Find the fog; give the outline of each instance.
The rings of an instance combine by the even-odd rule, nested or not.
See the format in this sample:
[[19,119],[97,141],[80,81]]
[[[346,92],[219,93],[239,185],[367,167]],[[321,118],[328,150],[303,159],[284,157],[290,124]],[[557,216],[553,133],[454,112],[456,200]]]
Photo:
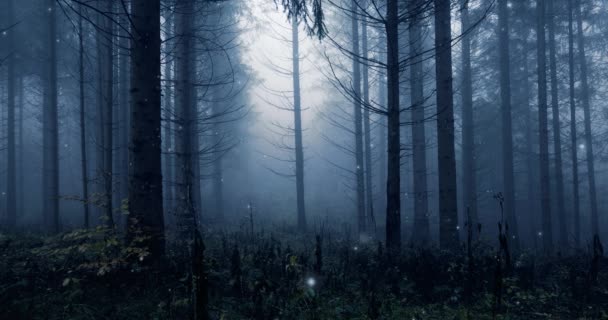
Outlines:
[[[527,1],[487,0],[301,0],[211,0],[3,0],[0,4],[0,231],[8,237],[61,237],[95,230],[116,236],[122,245],[144,248],[152,261],[177,255],[195,261],[199,237],[213,246],[221,236],[225,256],[228,244],[248,246],[267,237],[311,247],[321,256],[321,239],[334,238],[349,246],[397,250],[439,250],[472,260],[476,249],[505,258],[506,267],[524,257],[573,257],[583,253],[600,259],[601,242],[607,235],[608,142],[607,39],[608,4],[597,0],[549,0]],[[318,286],[314,277],[302,285]]]

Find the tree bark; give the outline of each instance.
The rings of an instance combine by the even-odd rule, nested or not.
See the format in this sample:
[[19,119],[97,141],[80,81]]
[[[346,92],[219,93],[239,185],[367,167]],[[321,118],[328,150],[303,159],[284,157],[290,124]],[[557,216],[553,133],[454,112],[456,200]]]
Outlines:
[[579,184],[578,157],[578,149],[577,126],[575,94],[575,68],[574,45],[574,33],[573,29],[574,19],[574,13],[573,0],[568,0],[568,50],[569,72],[569,94],[570,116],[571,159],[572,163],[573,189],[573,210],[574,228],[573,232],[574,238],[574,248],[579,249],[581,244],[580,239],[580,207]]
[[20,75],[19,80],[19,163],[19,177],[18,181],[19,189],[19,212],[22,216],[26,215],[25,211],[24,190],[24,175],[25,177],[24,170],[24,152],[25,148],[24,143],[24,125],[23,127],[24,119],[23,114],[25,105],[24,96],[24,77]]
[[499,0],[498,4],[499,16],[498,32],[499,36],[500,91],[501,102],[502,134],[503,179],[504,200],[504,212],[509,235],[509,240],[512,244],[512,248],[517,249],[519,244],[517,220],[515,214],[515,201],[513,151],[512,120],[511,101],[511,88],[509,42],[509,12],[507,6],[507,0]]
[[454,125],[453,102],[451,36],[451,13],[449,0],[434,0],[435,8],[435,36],[436,66],[437,123],[438,147],[439,190],[440,236],[440,248],[445,249],[456,249],[459,245],[457,201],[456,168],[454,137]]
[[386,218],[386,247],[392,250],[399,250],[401,247],[401,223],[400,200],[400,144],[399,75],[398,0],[387,0],[386,11],[386,33],[387,55],[387,89],[388,91],[387,110],[387,186],[386,191],[387,195]]
[[122,205],[122,201],[128,199],[129,173],[129,105],[129,96],[130,86],[129,75],[130,71],[129,38],[129,31],[131,27],[128,16],[128,8],[123,8],[127,12],[122,12],[123,16],[121,20],[121,26],[119,29],[119,34],[121,37],[119,41],[119,50],[120,54],[119,59],[119,89],[120,93],[118,98],[119,110],[119,121],[118,125],[119,135],[119,140],[117,143],[118,171],[117,177],[118,181],[118,195]]
[[589,186],[589,195],[591,215],[591,230],[594,236],[599,235],[599,223],[597,203],[597,197],[594,162],[593,145],[591,122],[590,96],[589,92],[588,75],[588,68],[585,49],[585,40],[583,31],[582,10],[581,1],[578,0],[576,13],[577,23],[577,29],[578,57],[580,66],[581,88],[580,98],[582,103],[584,116],[584,126],[585,130],[584,134],[585,144],[583,145],[586,152],[587,171]]
[[[462,171],[462,179],[464,206],[467,211],[471,221],[466,222],[472,225],[473,239],[477,239],[478,235],[478,230],[477,226],[479,222],[477,208],[477,194],[476,171],[475,148],[475,126],[473,114],[473,96],[472,81],[471,58],[471,38],[470,34],[465,34],[462,39],[462,142]],[[461,10],[461,26],[462,32],[468,32],[470,25],[470,21],[468,7],[468,0],[463,0]]]
[[[131,166],[129,176],[129,202],[128,241],[138,240],[136,244],[148,247],[151,261],[157,261],[165,252],[162,188],[161,143],[160,134],[161,121],[160,46],[160,0],[133,0],[131,4],[132,8],[131,19],[134,32],[131,41],[131,56],[132,60],[131,77],[131,105],[130,158]],[[144,235],[145,239],[137,239],[140,232]]]
[[[7,58],[7,99],[7,147],[6,200],[7,226],[9,230],[15,228],[17,219],[16,189],[16,149],[15,120],[16,98],[16,73],[15,75],[16,62],[15,53],[13,48],[15,48],[15,30],[9,30],[7,33],[8,46],[12,51]],[[7,9],[8,25],[12,25],[15,23],[14,19],[15,15],[14,11],[13,0],[7,0]]]
[[84,220],[83,220],[84,228],[90,228],[90,212],[89,210],[90,206],[89,202],[88,181],[87,155],[86,142],[85,94],[84,83],[84,37],[83,18],[82,5],[79,5],[79,18],[78,22],[79,38],[79,103],[80,137],[81,165],[82,191]]
[[[425,114],[425,107],[423,71],[423,42],[421,20],[420,15],[416,14],[410,21],[409,30],[409,41],[411,65],[410,70],[411,101],[412,109],[412,134],[413,156],[414,220],[412,232],[412,243],[419,245],[428,245],[430,240],[430,228],[428,216],[428,211],[426,153]],[[421,2],[417,0],[413,0],[409,2],[411,12],[417,12]]]
[[[213,164],[213,179],[212,183],[213,191],[214,206],[216,222],[220,224],[225,222],[224,211],[224,169],[221,155],[220,157],[216,158]],[[222,142],[220,134],[221,126],[219,123],[214,123],[214,146],[219,149]],[[218,117],[222,112],[221,104],[216,96],[215,99],[213,113]]]
[[177,169],[175,186],[177,199],[176,209],[177,223],[183,241],[189,239],[193,234],[196,223],[196,204],[198,195],[194,187],[194,181],[195,177],[193,153],[194,149],[194,136],[193,123],[197,120],[194,113],[195,107],[193,81],[194,74],[193,70],[194,60],[192,53],[194,48],[193,35],[193,12],[194,4],[193,0],[181,0],[176,3],[176,35],[179,39],[176,49],[176,68],[175,72],[176,94],[175,116],[178,127],[176,138],[176,165]]
[[[101,36],[103,56],[100,60],[103,68],[102,73],[102,83],[101,87],[103,91],[103,154],[104,158],[103,161],[104,203],[105,218],[107,219],[106,224],[109,228],[114,228],[112,197],[113,193],[113,122],[114,93],[113,90],[114,86],[113,81],[113,31],[112,22],[109,17],[102,17],[102,24],[105,34]],[[113,9],[112,1],[105,0],[104,11],[111,15]]]
[[[165,198],[165,209],[164,207],[165,216],[168,220],[167,223],[171,225],[171,219],[174,214],[174,205],[173,200],[175,197],[173,185],[174,183],[174,178],[172,173],[173,169],[173,164],[172,162],[174,154],[173,138],[174,132],[172,114],[173,116],[173,83],[172,70],[173,64],[172,59],[166,59],[164,70],[164,116],[163,114],[164,121],[163,140],[165,153],[163,157],[163,171]],[[169,10],[165,19],[165,28],[166,32],[165,39],[168,39],[173,36],[174,24],[173,12]],[[173,42],[165,40],[165,53],[167,56],[172,48]]]
[[351,0],[351,9],[352,13],[351,22],[353,65],[352,84],[354,105],[355,153],[355,157],[357,216],[359,237],[364,237],[367,233],[367,221],[365,209],[365,192],[364,169],[364,157],[363,126],[361,98],[361,64],[359,60],[360,52],[359,34],[358,7],[357,0]]
[[[387,118],[381,115],[377,121],[379,123],[378,127],[379,132],[377,133],[378,145],[377,151],[379,155],[379,170],[376,178],[379,188],[378,192],[380,195],[386,195],[387,167]],[[383,110],[387,110],[387,79],[386,69],[382,68],[378,71],[378,104]],[[379,31],[378,42],[379,54],[378,61],[386,62],[386,35],[385,30],[381,29]],[[378,199],[377,208],[386,208],[386,196],[380,196]]]
[[[365,165],[365,194],[366,204],[367,230],[372,235],[376,234],[375,225],[373,194],[373,188],[372,153],[373,151],[371,139],[371,126],[370,111],[368,107],[370,103],[369,86],[369,68],[367,64],[368,56],[368,25],[366,17],[362,17],[361,37],[362,39],[361,55],[364,61],[363,70],[363,99],[365,106],[363,114],[364,133]],[[366,5],[366,1],[362,2]]]
[[298,25],[299,27],[298,19],[292,16],[292,56],[293,70],[292,70],[294,102],[294,126],[295,148],[295,153],[297,205],[297,226],[299,231],[305,232],[307,227],[304,192],[304,164],[303,141],[302,133],[301,106],[300,77],[299,34]]
[[44,155],[43,170],[44,205],[43,209],[46,217],[47,227],[51,232],[56,233],[60,232],[59,209],[59,185],[58,181],[59,177],[58,154],[58,125],[57,80],[57,58],[56,41],[57,35],[56,0],[47,0],[47,5],[49,17],[48,24],[48,56],[45,93],[46,97],[46,106],[43,111],[43,151]]
[[545,0],[537,0],[537,53],[538,75],[538,97],[539,119],[539,137],[540,159],[539,163],[540,167],[541,215],[542,213],[542,237],[544,250],[546,254],[551,254],[553,250],[552,245],[552,226],[550,200],[549,165],[548,121],[547,116],[547,94],[545,34]]
[[561,249],[567,249],[568,237],[567,231],[564,199],[563,164],[562,158],[561,127],[558,94],[557,65],[555,31],[555,20],[554,1],[549,1],[547,9],[549,40],[549,55],[551,90],[552,123],[553,129],[555,162],[554,165],[555,188],[556,188],[557,213],[559,228],[558,242]]

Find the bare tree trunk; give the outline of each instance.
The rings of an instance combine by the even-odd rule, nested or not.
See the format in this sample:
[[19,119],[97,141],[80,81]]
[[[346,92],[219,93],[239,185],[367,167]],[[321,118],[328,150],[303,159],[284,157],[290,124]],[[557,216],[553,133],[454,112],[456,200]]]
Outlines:
[[25,151],[24,142],[24,136],[23,132],[24,128],[23,123],[24,122],[23,113],[25,107],[24,94],[24,77],[20,75],[19,80],[19,163],[19,177],[18,181],[19,189],[19,211],[21,215],[25,215],[24,187],[24,162],[24,149]]
[[[425,107],[423,71],[423,40],[421,26],[422,22],[419,14],[418,14],[410,20],[409,31],[409,42],[411,63],[410,70],[411,101],[412,109],[412,126],[414,198],[414,220],[412,234],[412,242],[418,245],[428,245],[430,240],[430,228],[428,216],[428,211],[426,153],[425,114]],[[417,0],[409,1],[411,11],[415,13],[421,2]]]
[[130,160],[132,164],[129,176],[129,201],[128,240],[133,241],[141,231],[146,237],[142,245],[147,246],[150,252],[152,261],[157,261],[165,252],[162,188],[161,143],[160,134],[161,121],[160,44],[160,0],[133,0],[131,4],[132,8],[131,19],[134,32],[131,41],[131,56],[132,60],[131,79],[131,125]]
[[46,105],[43,111],[43,150],[44,156],[43,171],[44,205],[44,209],[47,225],[50,231],[56,233],[60,232],[59,209],[59,185],[58,180],[59,176],[58,155],[58,130],[57,75],[57,70],[56,39],[57,35],[56,4],[55,0],[47,0],[47,5],[49,17],[48,26],[48,37],[47,41],[49,54],[47,66],[47,75],[45,93],[47,96]]
[[543,246],[546,254],[551,254],[553,250],[552,245],[552,229],[550,199],[549,168],[548,120],[547,115],[546,60],[545,37],[545,0],[537,0],[537,52],[538,74],[538,87],[539,125],[540,169],[542,228]]
[[[173,168],[172,158],[174,154],[173,137],[174,132],[173,123],[173,85],[172,68],[173,66],[172,59],[166,59],[164,69],[164,117],[164,121],[163,140],[165,153],[163,157],[163,171],[165,198],[165,205],[164,212],[169,224],[174,213],[173,211],[174,207],[173,199],[175,198],[173,185],[174,183],[174,178],[172,174]],[[166,32],[165,39],[169,39],[172,35],[173,27],[173,12],[168,10],[165,20],[165,28]],[[172,49],[173,42],[165,41],[165,54],[169,54]]]
[[[191,119],[190,130],[192,133],[192,138],[191,143],[192,149],[191,153],[193,178],[192,183],[192,199],[196,214],[199,216],[202,222],[203,217],[201,184],[200,143],[198,116],[198,94],[195,86],[192,86],[193,94],[193,100],[191,115],[189,119]],[[194,225],[196,225],[196,221],[194,221]]]
[[365,189],[364,172],[363,125],[361,99],[361,65],[359,59],[360,50],[359,45],[359,34],[358,7],[357,0],[351,0],[352,18],[352,26],[351,30],[352,34],[353,70],[353,76],[352,85],[354,97],[354,113],[355,143],[356,187],[357,214],[358,220],[358,227],[359,237],[367,235],[367,220],[365,210]]
[[387,184],[386,192],[387,196],[386,219],[386,244],[387,248],[398,251],[401,247],[401,223],[400,200],[400,134],[399,69],[398,0],[387,0],[386,9],[386,32],[387,54],[387,88],[388,92],[387,111]]
[[599,223],[597,203],[597,195],[595,177],[594,160],[592,134],[591,121],[590,98],[588,80],[588,69],[585,50],[585,40],[583,32],[582,12],[581,1],[578,0],[576,13],[577,22],[578,58],[579,58],[581,82],[581,101],[583,106],[585,131],[584,135],[585,141],[584,147],[586,152],[587,169],[589,185],[589,191],[591,215],[591,229],[594,236],[599,235]]
[[[477,210],[477,191],[476,174],[475,143],[474,139],[475,133],[475,127],[473,115],[473,97],[472,80],[471,61],[470,57],[471,51],[471,38],[470,34],[465,34],[462,39],[462,136],[462,153],[462,170],[464,207],[467,211],[471,221],[466,222],[472,225],[473,239],[475,239],[479,236],[477,227],[479,220]],[[468,0],[463,0],[461,10],[461,25],[462,32],[466,32],[471,28],[468,7]]]
[[[377,182],[379,187],[378,194],[381,195],[378,199],[378,203],[377,208],[386,208],[386,197],[387,165],[387,118],[381,114],[377,120],[379,133],[377,132],[379,161],[379,171],[377,175]],[[380,68],[378,76],[378,103],[382,109],[386,109],[387,95],[386,69]],[[385,62],[386,60],[386,37],[385,30],[379,30],[378,44],[379,56],[378,61]]]
[[[362,17],[362,31],[361,29],[362,42],[361,55],[364,61],[363,70],[363,100],[365,105],[363,117],[364,130],[365,168],[365,179],[366,205],[367,213],[366,217],[368,220],[366,223],[368,231],[372,235],[376,233],[375,226],[374,208],[373,197],[373,184],[372,157],[371,126],[370,111],[368,107],[370,102],[369,93],[369,69],[367,64],[368,54],[368,25],[366,17]],[[363,1],[364,5],[366,5],[367,1]]]
[[112,50],[113,46],[111,23],[110,19],[102,12],[110,14],[112,9],[112,5],[110,0],[97,0],[99,13],[97,15],[96,37],[97,47],[98,90],[97,95],[98,100],[97,129],[96,157],[98,188],[101,218],[109,228],[114,228],[112,204],[112,131],[113,87],[113,54]]
[[176,49],[176,68],[175,72],[176,94],[176,100],[175,111],[176,123],[180,128],[176,137],[176,163],[177,171],[176,179],[177,213],[177,223],[183,238],[188,240],[194,229],[196,218],[196,202],[198,195],[194,187],[195,174],[194,169],[195,162],[193,158],[194,144],[193,123],[197,120],[194,113],[195,107],[193,83],[194,74],[193,69],[194,61],[192,53],[194,48],[193,35],[193,12],[194,4],[193,0],[182,0],[176,3],[176,35],[179,39]]
[[451,13],[449,0],[434,0],[435,8],[435,33],[436,67],[437,113],[438,159],[439,178],[440,244],[441,249],[456,249],[459,245],[457,198],[456,169],[454,138],[454,123],[452,77],[451,30]]
[[[538,227],[535,213],[538,212],[536,204],[538,197],[538,183],[537,174],[538,163],[534,148],[535,143],[534,134],[536,130],[535,126],[536,122],[533,118],[532,107],[530,103],[531,99],[531,92],[529,80],[530,71],[529,70],[529,53],[533,51],[528,41],[530,31],[525,23],[520,31],[521,37],[523,39],[522,52],[523,59],[522,60],[521,73],[524,77],[521,81],[522,95],[525,124],[525,131],[526,177],[526,202],[527,200],[526,209],[529,223],[533,225],[530,228],[530,239],[536,241]],[[523,10],[528,10],[524,7],[519,7]]]
[[84,228],[90,228],[90,221],[88,183],[87,153],[86,146],[86,130],[85,107],[84,71],[84,35],[82,5],[79,5],[79,18],[78,22],[79,38],[79,106],[80,134],[81,164],[83,208],[84,216]]
[[301,106],[300,73],[299,39],[298,20],[296,17],[292,17],[292,56],[293,70],[292,70],[294,102],[294,124],[296,172],[297,207],[297,222],[298,230],[305,232],[307,227],[304,192],[304,164],[303,141],[302,133]]
[[[212,183],[213,191],[214,206],[216,221],[217,223],[221,223],[225,222],[224,211],[224,198],[223,161],[222,157],[218,157],[213,164],[213,179]],[[215,123],[214,134],[213,133],[214,141],[214,146],[218,149],[222,141],[219,133],[222,126],[218,123]],[[214,109],[213,113],[216,115],[220,115],[222,112],[219,101],[215,101],[214,104]]]
[[517,249],[519,244],[517,220],[515,215],[515,211],[513,150],[511,98],[511,88],[509,42],[509,14],[507,6],[507,0],[499,0],[498,4],[499,16],[498,32],[499,38],[500,87],[502,123],[503,180],[504,198],[504,212],[506,215],[506,222],[508,226],[509,240],[512,244],[513,249]]
[[551,104],[553,121],[552,122],[553,128],[555,163],[555,172],[554,172],[557,202],[557,214],[559,226],[559,234],[558,241],[559,245],[562,250],[567,249],[568,239],[565,210],[564,197],[564,188],[562,163],[561,134],[561,127],[559,106],[558,93],[556,50],[554,7],[553,1],[549,1],[547,9],[549,40],[549,55],[551,90]]
[[571,157],[573,180],[573,200],[574,238],[574,246],[576,249],[580,248],[581,243],[580,242],[580,207],[579,184],[578,159],[577,125],[575,94],[575,73],[574,40],[574,33],[573,29],[574,19],[573,14],[574,16],[573,0],[568,0],[568,50],[569,72],[569,92],[570,116]]
[[[104,155],[103,163],[104,203],[104,208],[106,219],[106,225],[110,228],[114,228],[113,209],[112,203],[113,185],[112,157],[113,155],[113,57],[113,33],[112,22],[109,17],[102,17],[102,25],[105,33],[102,37],[102,44],[103,56],[99,59],[102,63],[103,68],[102,72],[103,108],[103,157]],[[106,0],[104,10],[106,12],[111,13],[113,9],[112,1]]]
[[117,170],[118,188],[118,195],[121,202],[128,198],[129,174],[129,98],[130,83],[129,80],[130,67],[129,42],[128,31],[131,25],[128,17],[128,8],[124,8],[127,12],[122,12],[121,26],[119,29],[120,40],[119,41],[119,50],[120,54],[119,59],[119,96],[118,100],[119,108],[119,112],[118,119],[119,141],[116,142],[117,148],[118,166]]
[[[7,83],[7,95],[8,101],[7,105],[8,109],[7,126],[7,170],[6,177],[7,181],[6,188],[6,200],[7,228],[12,229],[15,227],[17,219],[16,194],[16,149],[15,145],[16,139],[15,131],[16,81],[15,69],[16,65],[15,52],[10,52],[7,61],[7,72],[8,76]],[[8,25],[14,25],[14,18],[15,16],[13,4],[13,0],[7,0],[7,9]],[[8,43],[9,48],[15,48],[15,43],[14,30],[7,31]]]

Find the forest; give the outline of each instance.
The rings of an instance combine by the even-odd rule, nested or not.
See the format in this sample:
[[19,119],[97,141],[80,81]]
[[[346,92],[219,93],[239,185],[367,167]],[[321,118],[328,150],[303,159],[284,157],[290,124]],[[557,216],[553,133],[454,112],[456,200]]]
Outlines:
[[0,319],[168,319],[223,320],[428,319],[463,320],[608,319],[608,262],[603,249],[608,233],[608,139],[608,0],[0,0]]

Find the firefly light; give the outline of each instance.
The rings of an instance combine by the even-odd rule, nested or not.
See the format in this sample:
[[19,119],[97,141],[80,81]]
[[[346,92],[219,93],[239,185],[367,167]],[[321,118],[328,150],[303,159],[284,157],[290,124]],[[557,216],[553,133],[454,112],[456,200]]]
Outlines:
[[314,287],[316,283],[316,281],[313,277],[309,277],[308,279],[307,277],[306,284],[310,287]]

